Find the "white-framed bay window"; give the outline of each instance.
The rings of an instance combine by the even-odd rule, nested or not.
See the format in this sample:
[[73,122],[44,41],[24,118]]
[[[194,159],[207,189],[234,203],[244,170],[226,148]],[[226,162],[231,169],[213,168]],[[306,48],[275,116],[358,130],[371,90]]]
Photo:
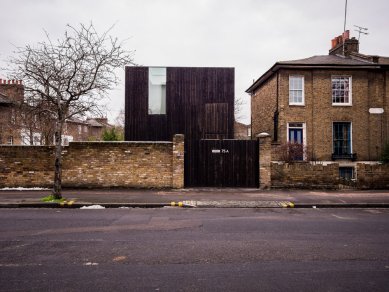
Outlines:
[[290,75],[289,78],[289,105],[298,105],[302,106],[305,105],[304,90],[304,76],[300,75]]
[[351,106],[352,104],[352,77],[350,76],[332,76],[331,78],[332,92],[332,105],[335,106]]

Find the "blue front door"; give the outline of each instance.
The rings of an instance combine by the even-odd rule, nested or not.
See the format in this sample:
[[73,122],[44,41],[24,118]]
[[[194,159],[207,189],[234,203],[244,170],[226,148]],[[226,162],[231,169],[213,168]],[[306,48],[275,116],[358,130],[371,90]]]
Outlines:
[[304,158],[303,137],[303,129],[301,128],[289,128],[289,142],[293,144],[289,146],[289,155],[291,155],[293,161],[294,160],[303,160]]
[[299,129],[291,128],[289,130],[289,141],[290,143],[294,143],[303,144],[303,129]]

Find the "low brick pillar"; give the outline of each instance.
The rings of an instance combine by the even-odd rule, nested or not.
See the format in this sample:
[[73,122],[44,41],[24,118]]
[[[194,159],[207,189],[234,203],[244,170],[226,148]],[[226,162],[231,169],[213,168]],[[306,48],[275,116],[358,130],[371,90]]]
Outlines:
[[271,143],[272,139],[270,135],[266,133],[262,133],[258,135],[257,136],[257,137],[259,141],[259,183],[260,189],[267,189],[271,188],[271,172],[272,148]]
[[184,135],[180,134],[176,134],[173,138],[173,143],[172,164],[172,187],[177,189],[185,187],[184,186]]

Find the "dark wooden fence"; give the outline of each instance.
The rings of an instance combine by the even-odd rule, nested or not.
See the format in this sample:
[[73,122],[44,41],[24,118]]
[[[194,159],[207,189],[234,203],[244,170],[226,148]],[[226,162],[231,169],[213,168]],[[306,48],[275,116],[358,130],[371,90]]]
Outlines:
[[250,140],[234,140],[230,139],[220,140],[204,139],[199,141],[199,159],[196,173],[198,178],[193,181],[197,181],[198,186],[217,187],[259,187],[259,164],[258,141]]

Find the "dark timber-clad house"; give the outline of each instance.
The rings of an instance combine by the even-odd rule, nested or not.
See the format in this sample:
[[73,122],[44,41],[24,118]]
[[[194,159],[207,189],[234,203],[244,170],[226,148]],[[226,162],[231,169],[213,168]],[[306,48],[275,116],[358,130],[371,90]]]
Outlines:
[[[252,186],[257,184],[257,179],[249,181],[233,169],[239,167],[239,158],[235,162],[222,159],[222,152],[230,154],[228,148],[229,140],[220,139],[233,139],[234,135],[234,68],[200,68],[178,67],[126,67],[125,110],[125,141],[171,141],[174,134],[185,134],[185,186]],[[223,169],[232,168],[228,173]],[[249,161],[257,159],[255,155]],[[244,168],[248,164],[244,162]],[[229,168],[228,163],[232,164]]]

